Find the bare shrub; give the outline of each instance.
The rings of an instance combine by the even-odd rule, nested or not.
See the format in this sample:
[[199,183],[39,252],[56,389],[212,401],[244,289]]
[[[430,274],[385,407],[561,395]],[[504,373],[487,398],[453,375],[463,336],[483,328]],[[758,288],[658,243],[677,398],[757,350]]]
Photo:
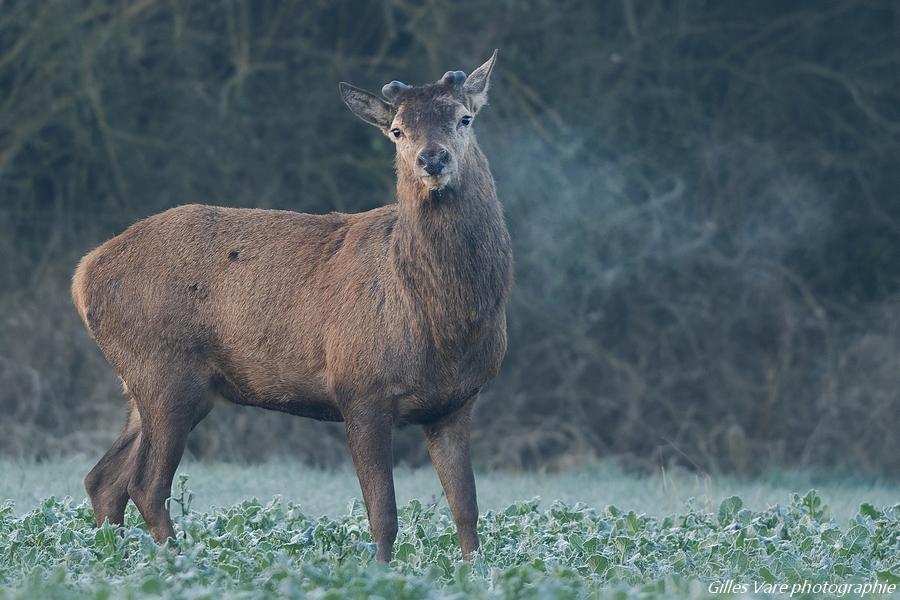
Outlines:
[[[898,474],[900,256],[899,91],[896,87],[900,10],[893,2],[830,2],[827,6],[642,2],[405,3],[201,2],[17,2],[5,3],[0,18],[0,405],[0,451],[11,453],[96,452],[114,437],[124,408],[117,381],[81,330],[65,290],[77,257],[138,218],[186,202],[328,211],[359,211],[390,200],[393,177],[387,143],[346,117],[335,91],[340,78],[376,86],[389,76],[429,82],[453,64],[471,64],[498,45],[504,65],[478,133],[494,169],[515,245],[517,284],[510,310],[510,353],[500,377],[485,393],[473,439],[476,457],[492,467],[554,467],[614,454],[647,466],[675,463],[698,469],[752,471],[766,465],[817,465]],[[271,451],[329,465],[345,459],[339,429],[221,406],[192,438],[191,453],[256,460]],[[395,445],[397,458],[415,463],[426,459],[418,433],[402,432]]]

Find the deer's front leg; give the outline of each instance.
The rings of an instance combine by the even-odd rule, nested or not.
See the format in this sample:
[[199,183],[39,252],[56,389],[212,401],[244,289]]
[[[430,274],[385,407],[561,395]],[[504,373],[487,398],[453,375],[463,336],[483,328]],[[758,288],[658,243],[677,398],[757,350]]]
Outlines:
[[436,422],[424,426],[430,457],[441,482],[456,524],[463,558],[469,560],[471,553],[479,548],[477,529],[478,510],[474,477],[470,456],[469,445],[470,413],[473,402],[469,401],[464,407]]
[[398,530],[397,511],[392,470],[392,423],[389,415],[365,413],[346,417],[346,429],[350,450],[366,505],[371,533],[377,546],[376,559],[388,563],[391,559],[393,546]]

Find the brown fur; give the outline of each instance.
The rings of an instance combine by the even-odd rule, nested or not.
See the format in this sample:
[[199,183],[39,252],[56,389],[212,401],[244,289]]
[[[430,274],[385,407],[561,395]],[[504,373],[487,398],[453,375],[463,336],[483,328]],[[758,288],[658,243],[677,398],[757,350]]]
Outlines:
[[402,124],[410,148],[438,142],[452,148],[454,172],[443,188],[434,190],[415,167],[415,153],[398,145],[397,203],[363,213],[314,215],[291,212],[190,205],[177,207],[139,222],[85,256],[74,273],[72,300],[93,337],[123,381],[130,398],[126,429],[84,481],[98,521],[121,524],[128,497],[136,503],[157,542],[175,536],[165,503],[189,431],[210,411],[214,397],[323,420],[344,421],[380,560],[389,560],[397,528],[391,461],[391,428],[408,423],[424,425],[430,452],[456,520],[465,557],[478,547],[475,491],[469,455],[469,412],[480,388],[497,373],[506,350],[505,309],[511,276],[509,238],[489,167],[472,133],[450,132],[445,121],[473,108],[457,88],[436,84],[413,89],[387,108],[393,125]]

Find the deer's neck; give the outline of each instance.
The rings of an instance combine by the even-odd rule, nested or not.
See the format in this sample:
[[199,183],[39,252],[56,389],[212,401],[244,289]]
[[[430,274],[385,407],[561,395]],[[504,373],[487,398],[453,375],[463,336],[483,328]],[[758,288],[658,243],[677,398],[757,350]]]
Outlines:
[[439,192],[428,192],[415,174],[398,170],[398,219],[393,233],[391,259],[402,290],[417,311],[423,312],[433,327],[456,331],[469,324],[494,316],[504,307],[510,284],[511,256],[509,237],[487,160],[476,145],[459,164],[458,183]]

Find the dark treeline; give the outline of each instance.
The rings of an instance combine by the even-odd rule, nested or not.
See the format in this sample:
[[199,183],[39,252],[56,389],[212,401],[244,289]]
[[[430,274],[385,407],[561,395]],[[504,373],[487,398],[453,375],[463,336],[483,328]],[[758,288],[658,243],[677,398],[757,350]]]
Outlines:
[[[900,7],[890,0],[810,2],[526,1],[382,2],[7,0],[0,11],[0,452],[19,456],[101,452],[121,426],[125,403],[115,376],[88,337],[69,300],[69,278],[80,255],[141,217],[188,202],[325,212],[366,210],[392,200],[392,145],[345,110],[336,91],[340,79],[375,90],[393,78],[413,83],[435,80],[449,69],[471,70],[500,47],[490,106],[478,120],[479,138],[493,166],[514,241],[517,282],[509,314],[510,351],[501,375],[484,394],[474,434],[476,460],[486,467],[559,467],[600,456],[626,457],[634,463],[744,472],[766,465],[819,466],[900,475],[900,32]],[[222,404],[192,435],[189,451],[193,456],[251,460],[278,454],[330,465],[347,459],[340,427]],[[403,430],[394,449],[399,460],[426,461],[421,433]]]

